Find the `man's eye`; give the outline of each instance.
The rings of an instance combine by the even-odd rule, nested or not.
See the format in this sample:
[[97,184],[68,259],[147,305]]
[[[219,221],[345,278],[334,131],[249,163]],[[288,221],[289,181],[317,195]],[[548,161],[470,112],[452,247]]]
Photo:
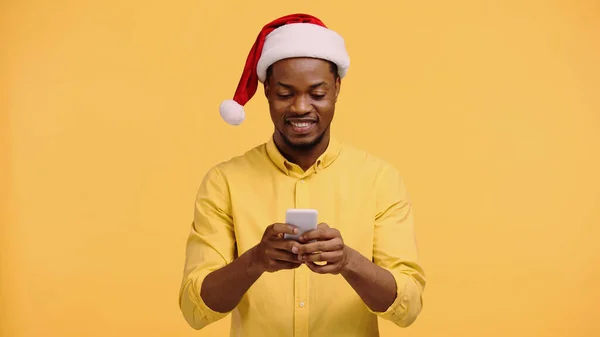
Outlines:
[[277,96],[280,98],[284,98],[282,99],[289,98],[293,95],[292,94],[286,93],[277,93]]
[[318,100],[322,99],[327,95],[325,94],[312,94],[312,96],[313,98]]

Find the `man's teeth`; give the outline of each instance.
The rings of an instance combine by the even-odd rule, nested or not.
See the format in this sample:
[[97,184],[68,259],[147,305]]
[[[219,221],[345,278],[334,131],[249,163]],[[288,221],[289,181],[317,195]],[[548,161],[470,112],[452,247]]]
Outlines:
[[291,123],[294,127],[303,128],[310,126],[313,123],[311,122],[291,122]]

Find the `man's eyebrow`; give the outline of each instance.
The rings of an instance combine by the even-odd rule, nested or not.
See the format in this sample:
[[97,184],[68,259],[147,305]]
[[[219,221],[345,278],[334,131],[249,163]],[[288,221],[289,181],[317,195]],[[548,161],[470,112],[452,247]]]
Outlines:
[[288,84],[283,83],[279,81],[278,80],[277,85],[281,86],[285,88],[292,88],[294,87]]
[[[310,88],[312,89],[328,84],[324,81],[322,81],[311,85]],[[277,85],[281,86],[285,88],[289,88],[289,89],[293,88],[293,86],[289,84],[287,84],[283,83],[279,81],[278,80]]]
[[317,83],[310,86],[311,90],[312,89],[328,84],[327,83],[323,81],[318,83]]

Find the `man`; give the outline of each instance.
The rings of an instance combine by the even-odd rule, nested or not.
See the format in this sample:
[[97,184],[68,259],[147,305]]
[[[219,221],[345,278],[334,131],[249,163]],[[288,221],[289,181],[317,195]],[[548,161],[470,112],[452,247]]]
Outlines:
[[[378,336],[378,317],[392,321],[403,328],[412,324],[420,313],[425,280],[423,271],[418,263],[412,211],[404,185],[396,169],[383,160],[346,145],[332,137],[330,129],[341,84],[350,64],[343,39],[312,15],[296,14],[280,18],[264,26],[248,56],[245,68],[233,100],[224,101],[220,108],[221,115],[229,124],[240,124],[245,118],[243,106],[256,92],[259,81],[263,83],[275,132],[268,141],[239,156],[212,167],[204,178],[197,194],[193,224],[188,239],[184,275],[180,293],[180,307],[187,322],[195,329],[200,329],[232,313],[231,335],[256,337],[307,336]],[[321,222],[316,230],[305,233],[297,240],[284,239],[284,234],[296,234],[294,226],[282,223],[288,208],[315,208]]]

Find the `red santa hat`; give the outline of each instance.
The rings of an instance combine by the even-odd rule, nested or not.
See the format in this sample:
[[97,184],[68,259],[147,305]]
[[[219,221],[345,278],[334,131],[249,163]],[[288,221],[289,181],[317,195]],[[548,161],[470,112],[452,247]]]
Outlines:
[[233,98],[222,102],[219,108],[221,117],[230,125],[240,125],[245,119],[244,105],[250,100],[257,90],[258,82],[265,82],[267,68],[279,60],[295,57],[307,57],[318,58],[330,61],[337,65],[340,78],[344,77],[348,70],[350,62],[343,38],[338,34],[324,25],[322,21],[313,16],[305,14],[292,14],[277,19],[264,26],[257,38],[248,55],[242,75]]

